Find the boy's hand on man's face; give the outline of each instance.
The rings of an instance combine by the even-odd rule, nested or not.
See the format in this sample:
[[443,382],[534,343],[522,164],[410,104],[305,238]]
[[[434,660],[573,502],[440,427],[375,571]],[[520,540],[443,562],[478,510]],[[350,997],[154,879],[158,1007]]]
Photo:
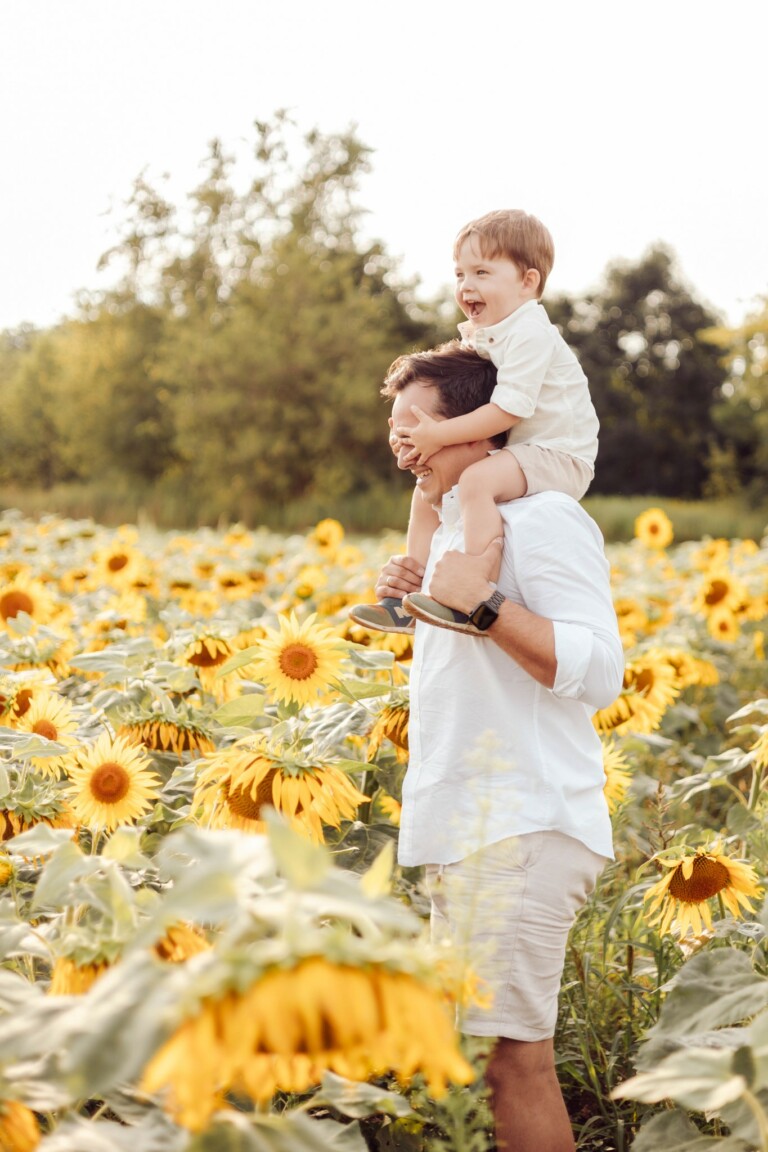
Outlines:
[[414,463],[425,464],[431,456],[441,448],[443,444],[439,436],[440,421],[434,419],[417,406],[413,404],[411,411],[417,419],[417,423],[410,426],[397,426],[396,433],[404,444],[412,444],[415,450]]

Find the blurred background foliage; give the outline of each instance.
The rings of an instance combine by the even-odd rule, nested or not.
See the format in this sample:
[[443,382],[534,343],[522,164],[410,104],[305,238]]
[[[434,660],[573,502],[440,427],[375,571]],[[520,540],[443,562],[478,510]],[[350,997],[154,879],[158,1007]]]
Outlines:
[[[285,112],[268,121],[255,123],[250,170],[245,174],[217,140],[211,143],[200,183],[181,206],[170,203],[140,175],[127,201],[115,245],[101,260],[114,273],[110,290],[81,293],[75,314],[48,330],[25,326],[0,333],[0,499],[32,516],[48,510],[112,523],[145,519],[161,526],[191,527],[230,521],[294,529],[333,514],[355,531],[404,526],[411,485],[393,469],[383,429],[387,411],[378,387],[394,357],[454,337],[458,313],[451,298],[423,300],[379,242],[362,243],[359,183],[369,164],[369,149],[353,134],[299,133]],[[547,309],[581,359],[603,428],[597,474],[589,496],[599,520],[605,497],[653,497],[683,502],[715,501],[735,534],[760,534],[733,520],[759,508],[768,493],[768,303],[736,330],[723,327],[714,311],[688,291],[670,250],[659,243],[636,262],[610,265],[599,288],[584,298],[547,297]],[[690,531],[699,536],[709,531],[699,515]],[[632,512],[619,517],[631,537]]]

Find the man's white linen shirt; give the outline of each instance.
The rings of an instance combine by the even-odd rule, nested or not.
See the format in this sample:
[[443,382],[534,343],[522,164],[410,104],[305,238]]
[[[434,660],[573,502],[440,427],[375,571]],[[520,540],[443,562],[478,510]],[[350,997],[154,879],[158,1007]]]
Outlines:
[[[540,685],[489,637],[467,636],[417,621],[410,683],[409,764],[404,782],[398,858],[406,866],[453,863],[505,837],[552,829],[579,840],[600,856],[612,857],[611,825],[603,791],[605,780],[600,739],[591,721],[596,708],[610,705],[622,688],[624,657],[609,585],[609,568],[599,530],[577,502],[562,493],[544,492],[498,506],[504,522],[504,549],[498,588],[507,598],[553,621],[557,668],[553,689]],[[457,487],[445,496],[424,579],[425,589],[437,559],[449,550],[464,550]]]
[[497,382],[490,403],[521,419],[509,432],[508,445],[532,443],[579,458],[594,468],[598,445],[599,422],[590,396],[588,382],[576,356],[537,299],[523,304],[498,324],[475,330],[469,321],[458,324],[463,343],[475,349],[479,355],[491,360],[497,369]]

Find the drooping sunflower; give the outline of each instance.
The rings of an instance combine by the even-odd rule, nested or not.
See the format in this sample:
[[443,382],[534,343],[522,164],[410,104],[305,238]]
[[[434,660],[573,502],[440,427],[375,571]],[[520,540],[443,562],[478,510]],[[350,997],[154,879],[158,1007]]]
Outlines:
[[169,963],[182,963],[191,957],[209,949],[210,944],[200,930],[189,924],[179,922],[168,927],[164,936],[156,942],[153,948],[154,953],[161,959]]
[[458,1049],[456,1033],[441,989],[423,982],[414,975],[372,964],[364,968],[334,963],[322,956],[309,956],[291,968],[273,968],[249,986],[203,999],[196,1014],[187,1019],[147,1064],[142,1081],[143,1091],[163,1093],[165,1106],[179,1124],[193,1131],[203,1130],[228,1091],[265,1103],[279,1091],[301,1093],[318,1084],[327,1069],[352,1080],[366,1081],[372,1075],[391,1071],[404,1083],[417,1073],[423,1074],[433,1097],[444,1095],[448,1082],[470,1084],[475,1074]]
[[215,746],[212,733],[201,716],[194,716],[178,712],[171,716],[152,714],[126,722],[120,728],[118,734],[124,736],[133,743],[141,743],[148,749],[161,752],[173,752],[181,758],[185,752],[201,753],[213,751]]
[[635,535],[645,546],[656,549],[663,549],[673,542],[674,536],[672,523],[664,511],[659,508],[651,508],[646,510],[637,517],[634,525]]
[[354,819],[358,808],[367,798],[354,784],[347,774],[330,762],[317,763],[308,758],[271,747],[266,737],[245,737],[233,745],[202,757],[206,764],[198,778],[193,799],[193,811],[199,811],[201,820],[213,827],[234,827],[246,831],[265,833],[264,808],[272,807],[281,812],[298,831],[318,843],[323,841],[323,823],[339,828],[342,819]]
[[346,642],[332,629],[317,624],[315,613],[300,622],[292,611],[290,616],[279,616],[279,630],[267,629],[254,663],[249,667],[252,678],[262,683],[278,701],[302,706],[315,702],[319,693],[327,689],[336,679],[347,648]]
[[681,690],[672,665],[659,652],[649,651],[626,663],[622,692],[612,704],[595,712],[593,723],[599,732],[613,732],[618,735],[631,731],[637,733],[649,733],[658,727],[668,706],[676,699]]
[[94,744],[73,754],[66,766],[71,785],[68,790],[73,813],[82,824],[93,830],[112,830],[119,825],[133,823],[148,812],[157,798],[161,784],[159,777],[149,770],[150,761],[142,747],[134,744],[124,736],[112,736],[105,731]]
[[760,896],[762,892],[755,870],[751,865],[734,860],[717,851],[717,845],[713,851],[698,849],[694,854],[661,861],[669,871],[646,892],[645,899],[650,902],[647,911],[650,925],[657,926],[660,934],[668,932],[675,920],[675,931],[682,939],[690,928],[695,936],[701,936],[703,926],[712,929],[711,909],[708,902],[717,895],[735,918],[740,918],[745,911],[753,914],[751,900]]
[[41,1135],[35,1115],[28,1107],[18,1100],[0,1100],[0,1151],[5,1152],[32,1152],[39,1147]]
[[408,729],[410,712],[407,693],[401,692],[392,700],[379,713],[369,735],[370,752],[374,756],[381,746],[384,739],[388,739],[401,752],[408,754]]
[[[76,734],[78,724],[72,704],[66,699],[53,692],[41,692],[33,697],[28,708],[19,719],[16,726],[20,731],[26,731],[73,749],[78,745]],[[36,770],[46,775],[58,778],[63,770],[67,754],[63,753],[57,756],[43,757],[31,757],[30,761]]]
[[48,991],[49,995],[84,995],[96,981],[110,966],[109,962],[103,961],[77,963],[74,959],[64,956],[58,956],[54,962]]

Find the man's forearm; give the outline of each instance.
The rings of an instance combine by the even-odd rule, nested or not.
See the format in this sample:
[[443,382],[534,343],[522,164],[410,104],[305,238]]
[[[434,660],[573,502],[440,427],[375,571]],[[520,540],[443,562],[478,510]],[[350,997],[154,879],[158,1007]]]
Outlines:
[[488,630],[487,635],[495,643],[537,682],[550,689],[554,686],[557,669],[554,632],[554,627],[551,620],[538,616],[510,600],[506,600],[501,606],[497,619]]

